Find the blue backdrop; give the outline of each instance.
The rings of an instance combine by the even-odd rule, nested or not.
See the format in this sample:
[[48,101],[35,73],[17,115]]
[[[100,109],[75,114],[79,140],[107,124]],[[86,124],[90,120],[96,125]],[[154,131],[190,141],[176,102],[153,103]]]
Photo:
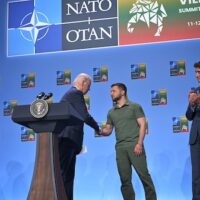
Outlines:
[[[108,66],[108,82],[103,82],[93,83],[89,93],[90,99],[90,112],[98,122],[106,120],[107,111],[111,108],[112,104],[110,96],[110,85],[115,82],[124,82],[128,88],[128,95],[130,100],[140,103],[143,107],[148,120],[149,132],[145,139],[148,165],[156,188],[159,200],[186,200],[191,199],[191,169],[188,140],[189,133],[173,133],[173,117],[184,116],[187,105],[187,95],[190,88],[197,85],[193,67],[193,63],[200,60],[200,40],[193,40],[151,44],[122,47],[88,50],[30,56],[26,56],[6,58],[6,0],[0,0],[0,7],[1,8],[0,17],[0,110],[0,200],[22,200],[26,199],[30,185],[34,166],[36,141],[28,142],[21,142],[21,126],[12,122],[10,116],[4,116],[3,110],[5,101],[17,100],[18,104],[30,104],[38,93],[42,91],[48,92],[50,91],[54,93],[53,101],[57,103],[64,93],[72,85],[56,86],[56,71],[71,70],[72,80],[79,73],[84,72],[93,76],[93,68],[97,67]],[[115,132],[109,137],[94,137],[94,132],[90,127],[85,126],[84,145],[88,152],[79,155],[77,161],[75,185],[75,200],[122,200],[120,189],[120,182],[116,167],[115,158]],[[167,89],[167,105],[152,106],[151,101],[151,90],[158,90],[161,89]],[[138,63],[145,63],[146,67],[147,75],[146,79],[131,80],[131,65]],[[186,75],[182,76],[170,76],[170,61],[177,61],[184,60],[186,65]],[[31,88],[21,88],[21,74],[27,74],[32,72],[35,73],[35,87]],[[133,175],[133,181],[136,192],[136,200],[144,200],[144,193],[140,181],[135,173]]]

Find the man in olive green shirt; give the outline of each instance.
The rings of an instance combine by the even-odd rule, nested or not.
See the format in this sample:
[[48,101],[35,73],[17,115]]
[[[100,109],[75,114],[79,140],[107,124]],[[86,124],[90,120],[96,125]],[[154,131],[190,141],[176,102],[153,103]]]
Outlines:
[[116,138],[116,158],[118,170],[120,176],[121,182],[121,190],[124,200],[135,200],[135,193],[132,184],[132,166],[134,167],[139,177],[142,182],[144,188],[146,200],[157,200],[155,189],[150,175],[148,171],[145,152],[143,142],[145,136],[146,126],[146,121],[144,113],[142,108],[139,104],[131,102],[127,98],[127,90],[126,86],[122,83],[116,83],[111,86],[111,95],[112,99],[115,104],[112,109],[108,113],[106,127],[101,130],[100,134],[104,136],[109,136],[112,132],[113,128],[115,128]]

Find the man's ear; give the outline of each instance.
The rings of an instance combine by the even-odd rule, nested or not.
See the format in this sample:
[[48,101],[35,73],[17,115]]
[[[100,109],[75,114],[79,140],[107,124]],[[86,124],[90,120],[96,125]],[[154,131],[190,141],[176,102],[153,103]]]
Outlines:
[[84,79],[82,82],[82,86],[86,84],[86,81]]
[[121,90],[122,93],[125,97],[125,91],[123,90]]

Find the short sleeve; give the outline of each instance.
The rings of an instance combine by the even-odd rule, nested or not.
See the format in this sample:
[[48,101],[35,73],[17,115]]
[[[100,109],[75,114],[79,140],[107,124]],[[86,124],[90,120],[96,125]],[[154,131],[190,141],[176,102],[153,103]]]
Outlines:
[[136,118],[146,117],[145,116],[144,111],[142,107],[138,104],[137,103],[134,107]]
[[108,112],[107,117],[107,122],[106,123],[113,126],[113,122],[111,117],[110,112]]

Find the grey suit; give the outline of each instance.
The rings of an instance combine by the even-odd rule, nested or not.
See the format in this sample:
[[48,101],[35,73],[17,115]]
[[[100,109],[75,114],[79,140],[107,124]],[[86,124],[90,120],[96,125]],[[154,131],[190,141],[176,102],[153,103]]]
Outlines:
[[76,87],[72,87],[65,93],[61,100],[61,102],[67,102],[74,110],[79,115],[79,119],[77,118],[72,119],[66,126],[63,130],[64,131],[60,132],[58,136],[59,154],[61,173],[61,174],[63,178],[65,189],[67,196],[68,200],[73,200],[73,181],[74,183],[75,170],[76,156],[81,150],[83,141],[83,137],[84,133],[83,131],[84,123],[88,124],[91,127],[97,131],[99,131],[99,128],[97,123],[88,112],[85,103],[83,93],[75,88]]
[[[194,106],[188,105],[187,112],[186,110],[186,115],[187,119],[191,121],[192,119],[192,124],[190,134],[190,138],[189,140],[191,157],[192,169],[192,184],[193,200],[200,200],[200,106]],[[200,92],[200,87],[199,87],[195,89],[196,92]]]

